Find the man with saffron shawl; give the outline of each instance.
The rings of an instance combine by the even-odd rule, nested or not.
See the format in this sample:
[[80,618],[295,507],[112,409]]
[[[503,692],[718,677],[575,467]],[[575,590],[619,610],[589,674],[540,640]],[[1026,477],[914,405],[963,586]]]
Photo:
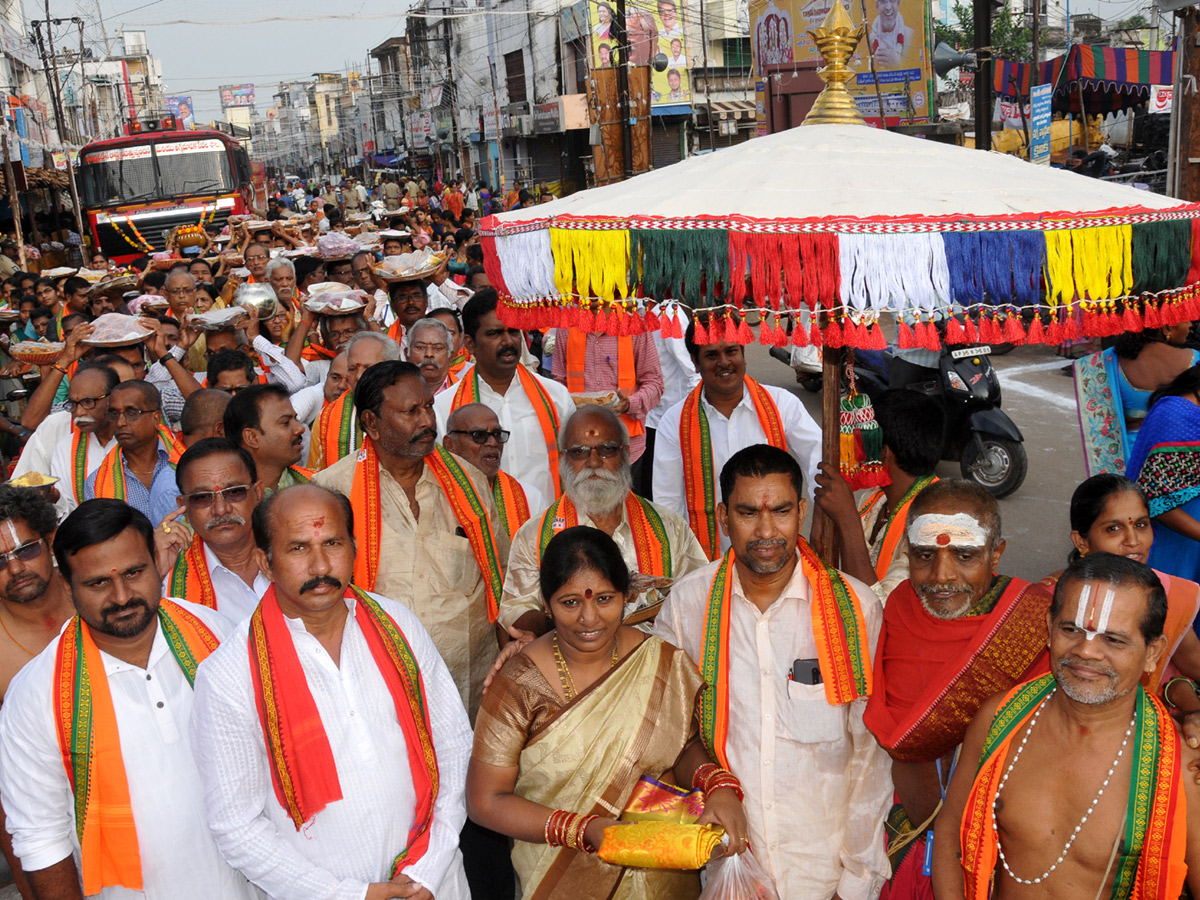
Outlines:
[[375,590],[411,608],[430,635],[451,672],[472,720],[482,695],[482,683],[499,650],[496,618],[509,546],[507,534],[499,525],[489,484],[481,471],[438,445],[431,393],[417,366],[398,360],[374,365],[360,377],[354,402],[366,437],[362,451],[317,474],[314,482],[347,495],[353,505],[358,552],[353,583],[365,589]]
[[875,688],[863,720],[890,756],[897,801],[888,818],[889,853],[894,873],[883,893],[885,900],[930,898],[932,889],[927,870],[928,837],[956,759],[955,752],[972,717],[986,697],[1046,670],[1045,612],[1050,598],[1045,586],[994,575],[1004,550],[998,503],[987,491],[971,482],[944,479],[927,487],[914,500],[907,518],[909,579],[899,584],[887,601],[875,664]]
[[577,524],[598,528],[615,540],[630,571],[652,579],[625,611],[632,624],[651,621],[669,583],[706,564],[707,558],[687,524],[679,515],[632,493],[631,441],[622,421],[614,411],[603,407],[582,407],[568,419],[560,437],[560,477],[565,495],[548,507],[537,511],[515,536],[498,619],[503,627],[541,634],[548,629],[538,588],[541,559],[545,548],[556,533]]
[[204,786],[209,827],[225,859],[275,900],[469,899],[457,837],[465,819],[463,788],[472,735],[453,682],[432,641],[411,612],[401,604],[350,585],[356,557],[352,513],[347,498],[314,485],[299,485],[277,492],[257,507],[253,519],[257,557],[272,583],[253,615],[241,623],[200,675],[191,737]]
[[746,374],[744,345],[750,342],[748,331],[738,334],[739,321],[700,313],[688,326],[684,341],[701,381],[681,402],[664,413],[657,428],[653,467],[653,499],[687,519],[709,559],[716,560],[730,545],[729,536],[721,531],[717,515],[717,481],[726,461],[740,449],[762,442],[786,451],[800,464],[810,491],[818,472],[821,450],[821,430],[795,395],[783,388],[760,384]]
[[732,546],[721,559],[676,582],[656,620],[654,633],[697,660],[709,688],[701,698],[701,735],[714,759],[744,784],[751,847],[786,900],[875,900],[889,872],[884,845],[884,820],[893,795],[887,757],[862,723],[872,681],[869,651],[875,646],[882,618],[881,604],[868,585],[823,564],[799,534],[805,511],[801,467],[789,453],[759,443],[736,452],[721,471],[719,517]]
[[1200,888],[1200,836],[1193,825],[1200,792],[1192,770],[1200,754],[1180,737],[1163,704],[1140,684],[1140,677],[1154,670],[1168,645],[1163,630],[1168,604],[1157,574],[1143,564],[1114,554],[1094,553],[1073,562],[1059,580],[1047,618],[1051,672],[988,699],[971,722],[936,830],[933,854],[934,885],[938,900],[1006,900],[1053,897],[1057,900],[1176,900],[1186,884],[1194,895]]
[[11,681],[0,713],[0,785],[14,848],[36,897],[168,900],[254,900],[260,893],[224,862],[205,825],[203,788],[187,735],[197,667],[230,631],[230,623],[212,609],[162,597],[155,563],[152,526],[143,514],[119,499],[85,501],[59,526],[54,539],[55,558],[72,594],[75,613],[58,636]]
[[532,373],[520,362],[525,338],[520,330],[506,326],[497,315],[498,295],[494,289],[486,288],[475,293],[463,307],[463,325],[465,345],[475,361],[465,369],[457,386],[438,395],[435,402],[439,432],[446,433],[449,414],[467,403],[481,402],[495,412],[503,429],[510,432],[510,444],[507,448],[509,474],[521,481],[533,484],[546,499],[559,497],[557,439],[559,430],[575,408],[567,389],[559,383]]

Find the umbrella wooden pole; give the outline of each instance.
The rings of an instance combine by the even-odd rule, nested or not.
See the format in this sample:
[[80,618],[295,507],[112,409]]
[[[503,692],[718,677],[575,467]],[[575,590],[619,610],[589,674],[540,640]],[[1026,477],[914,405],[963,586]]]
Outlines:
[[[825,346],[822,350],[822,460],[836,469],[840,468],[840,385],[843,353],[841,349]],[[821,525],[817,553],[828,565],[837,566],[839,562],[838,536],[834,524],[819,508],[814,508],[814,517],[821,517]]]

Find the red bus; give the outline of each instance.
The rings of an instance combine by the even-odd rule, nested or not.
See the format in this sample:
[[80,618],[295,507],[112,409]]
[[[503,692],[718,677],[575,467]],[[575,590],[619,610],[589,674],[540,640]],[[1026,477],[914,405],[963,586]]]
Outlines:
[[256,194],[256,180],[247,151],[230,136],[215,130],[178,131],[174,115],[147,123],[127,123],[125,136],[90,143],[80,150],[78,176],[80,200],[89,223],[95,247],[113,262],[123,264],[149,253],[165,249],[166,236],[174,226],[213,223],[224,225],[230,215],[246,213]]

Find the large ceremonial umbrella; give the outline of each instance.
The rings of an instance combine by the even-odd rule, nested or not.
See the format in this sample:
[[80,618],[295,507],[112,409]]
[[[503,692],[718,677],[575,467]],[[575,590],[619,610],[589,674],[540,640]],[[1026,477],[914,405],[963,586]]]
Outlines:
[[[637,298],[678,299],[694,309],[714,308],[721,336],[753,337],[737,310],[759,309],[761,343],[882,348],[886,344],[877,323],[884,312],[896,316],[900,346],[940,347],[935,321],[946,322],[945,343],[1056,343],[1083,335],[1104,335],[1200,318],[1200,206],[1026,162],[1010,156],[950,146],[855,124],[822,124],[777,133],[553,202],[487,218],[482,224],[487,274],[501,296],[500,316],[518,328],[569,327],[628,334],[661,327],[669,334],[679,327],[674,317],[660,322]],[[855,120],[853,102],[840,86],[854,74],[843,66],[858,38],[838,3],[815,35],[818,46],[836,44],[836,59],[827,52],[826,89],[806,123]],[[837,369],[826,352],[826,458],[836,462]],[[781,326],[804,307],[813,314],[811,330]]]

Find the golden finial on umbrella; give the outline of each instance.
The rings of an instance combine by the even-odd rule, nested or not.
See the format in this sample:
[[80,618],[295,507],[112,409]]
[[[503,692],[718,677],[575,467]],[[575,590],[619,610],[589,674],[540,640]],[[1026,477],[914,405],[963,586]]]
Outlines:
[[865,23],[855,28],[841,0],[835,0],[821,27],[809,33],[827,65],[817,73],[827,83],[801,125],[826,124],[866,124],[860,113],[853,97],[846,88],[846,84],[856,73],[846,65],[865,32]]

